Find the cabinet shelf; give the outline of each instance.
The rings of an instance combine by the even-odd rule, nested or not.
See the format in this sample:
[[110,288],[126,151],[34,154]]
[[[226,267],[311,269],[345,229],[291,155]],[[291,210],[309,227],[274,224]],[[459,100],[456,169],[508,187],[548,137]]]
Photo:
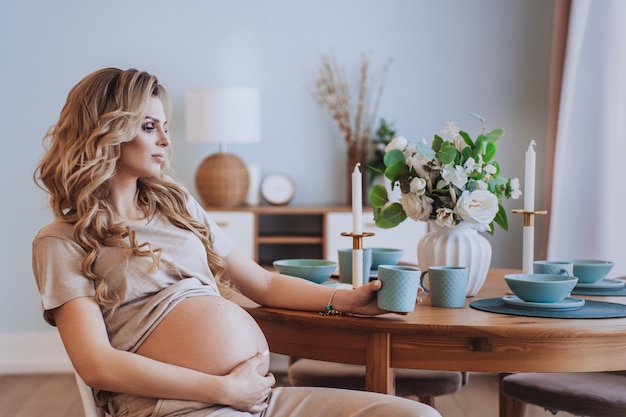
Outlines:
[[[306,258],[337,260],[337,249],[352,247],[352,242],[350,238],[341,235],[342,232],[349,232],[352,228],[352,217],[351,208],[347,206],[257,206],[222,209],[210,208],[206,209],[212,217],[237,245],[241,250],[263,266],[270,266],[275,259]],[[417,263],[416,252],[417,242],[427,231],[425,222],[407,222],[401,227],[390,229],[379,229],[373,223],[371,208],[363,208],[363,231],[373,232],[374,236],[366,238],[363,243],[365,247],[370,246],[403,248],[405,252],[402,261],[408,263]]]
[[293,236],[277,235],[275,236],[260,236],[256,239],[258,244],[319,244],[323,244],[324,240],[322,236]]

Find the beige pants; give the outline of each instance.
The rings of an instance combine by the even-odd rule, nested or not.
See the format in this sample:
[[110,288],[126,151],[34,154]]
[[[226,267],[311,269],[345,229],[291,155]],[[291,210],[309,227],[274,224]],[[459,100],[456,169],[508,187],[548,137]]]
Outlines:
[[109,409],[114,417],[175,417],[179,416],[196,417],[355,417],[441,417],[437,411],[426,405],[415,401],[394,396],[358,391],[323,388],[299,387],[281,387],[273,389],[268,408],[262,414],[251,414],[223,406],[191,401],[155,399],[122,394],[109,399]]

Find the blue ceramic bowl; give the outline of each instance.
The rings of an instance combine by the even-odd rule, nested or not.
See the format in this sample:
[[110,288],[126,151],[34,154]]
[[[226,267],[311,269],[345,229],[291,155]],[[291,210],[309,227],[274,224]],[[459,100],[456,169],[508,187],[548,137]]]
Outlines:
[[613,267],[613,262],[609,261],[589,259],[573,259],[569,261],[573,264],[573,275],[578,278],[578,283],[593,284],[598,282],[605,278]]
[[286,275],[303,278],[316,283],[320,284],[328,280],[337,267],[337,262],[328,260],[310,259],[286,259],[272,262],[274,266],[279,273]]
[[527,302],[550,303],[556,303],[568,297],[578,281],[577,277],[573,276],[546,274],[510,274],[503,277],[513,293],[519,298]]
[[403,250],[394,248],[374,247],[370,248],[372,252],[372,261],[371,270],[377,270],[379,265],[396,265],[400,260],[403,255]]

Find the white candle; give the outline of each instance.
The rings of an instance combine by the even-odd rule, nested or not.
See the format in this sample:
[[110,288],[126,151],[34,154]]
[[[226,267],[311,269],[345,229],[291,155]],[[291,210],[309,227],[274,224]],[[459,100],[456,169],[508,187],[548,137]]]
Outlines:
[[523,226],[523,254],[522,273],[529,274],[533,273],[534,249],[534,226]]
[[535,175],[536,155],[533,147],[537,144],[532,139],[525,156],[525,171],[524,194],[524,212],[530,212],[534,211],[535,201]]
[[352,179],[352,202],[353,224],[353,233],[359,235],[357,234],[362,234],[362,175],[359,169],[361,163],[357,163],[353,171],[351,179]]
[[[535,178],[536,154],[534,148],[536,144],[532,139],[525,156],[525,172],[524,195],[524,212],[534,212],[535,206]],[[534,225],[524,225],[523,230],[523,273],[533,273],[534,249]]]

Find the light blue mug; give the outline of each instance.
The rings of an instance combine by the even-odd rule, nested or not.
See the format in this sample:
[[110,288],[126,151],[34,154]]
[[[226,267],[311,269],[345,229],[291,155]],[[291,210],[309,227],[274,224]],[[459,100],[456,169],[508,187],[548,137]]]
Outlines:
[[[338,258],[339,278],[341,283],[352,283],[353,280],[352,275],[353,250],[350,248],[338,249]],[[362,280],[361,284],[365,284],[369,282],[372,262],[372,250],[368,248],[363,248],[363,255]]]
[[538,260],[533,262],[533,272],[536,274],[567,275],[573,276],[573,263],[565,261]]
[[[465,307],[467,289],[468,273],[467,267],[447,266],[431,266],[428,270],[421,273],[420,284],[425,291],[430,294],[431,300],[431,305],[436,307],[457,308],[461,308]],[[425,283],[425,278],[428,273],[428,287]]]
[[420,270],[414,267],[395,265],[379,265],[378,270],[378,279],[383,285],[377,293],[377,303],[379,308],[387,311],[408,313],[413,311],[416,303],[420,278]]

